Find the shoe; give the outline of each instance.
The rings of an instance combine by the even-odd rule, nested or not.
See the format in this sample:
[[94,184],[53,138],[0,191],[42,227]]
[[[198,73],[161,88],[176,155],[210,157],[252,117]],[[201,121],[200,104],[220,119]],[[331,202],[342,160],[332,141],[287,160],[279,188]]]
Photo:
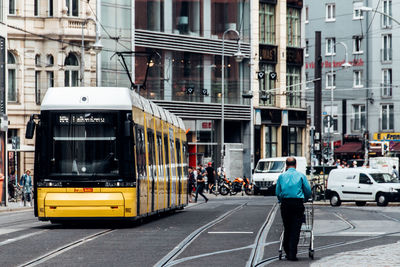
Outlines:
[[206,199],[205,202],[206,204],[208,201],[208,199]]

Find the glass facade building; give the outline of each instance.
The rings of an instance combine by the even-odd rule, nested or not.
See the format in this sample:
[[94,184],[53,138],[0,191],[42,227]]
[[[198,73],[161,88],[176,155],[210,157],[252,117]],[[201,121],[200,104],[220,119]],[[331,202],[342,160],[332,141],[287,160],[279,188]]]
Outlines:
[[[134,51],[134,56],[125,57],[129,72],[135,84],[142,84],[147,72],[147,81],[145,87],[140,90],[140,94],[183,118],[187,127],[190,157],[190,165],[204,164],[210,161],[214,162],[214,168],[220,165],[221,137],[221,98],[224,94],[225,132],[225,143],[238,143],[243,145],[244,151],[243,158],[250,158],[250,138],[244,138],[250,131],[250,102],[241,96],[250,90],[250,0],[138,0],[134,1],[120,0],[106,0],[101,2],[102,41],[104,48],[101,57],[102,86],[131,86],[128,77],[117,56],[113,56],[115,51]],[[241,63],[236,62],[233,56],[238,50],[238,35],[228,29],[239,31],[241,52],[247,56]],[[222,95],[222,54],[225,54],[225,91]],[[251,172],[250,162],[245,160],[243,168],[248,176]],[[146,52],[153,55],[149,62]],[[227,32],[223,41],[223,32]]]

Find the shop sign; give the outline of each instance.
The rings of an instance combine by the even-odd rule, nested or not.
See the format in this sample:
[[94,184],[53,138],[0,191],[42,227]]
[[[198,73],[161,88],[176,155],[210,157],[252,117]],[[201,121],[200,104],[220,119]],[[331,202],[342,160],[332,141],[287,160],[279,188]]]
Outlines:
[[299,8],[302,8],[303,6],[303,0],[287,0],[287,6]]
[[384,140],[393,141],[400,141],[400,133],[386,133],[382,132],[384,133],[374,133],[373,138],[373,140],[378,141],[386,141]]
[[303,64],[303,49],[299,48],[287,48],[287,64],[289,65],[302,66]]
[[264,45],[260,44],[259,47],[260,61],[262,61],[268,63],[276,64],[277,62],[277,46],[268,45]]

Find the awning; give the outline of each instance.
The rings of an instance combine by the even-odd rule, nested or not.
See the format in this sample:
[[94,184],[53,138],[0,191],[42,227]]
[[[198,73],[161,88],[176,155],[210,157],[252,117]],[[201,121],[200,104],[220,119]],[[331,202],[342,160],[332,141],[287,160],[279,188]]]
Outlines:
[[346,153],[359,153],[363,152],[362,149],[362,144],[359,142],[348,142],[350,143],[346,143],[339,147],[340,148],[335,149],[335,154]]
[[392,146],[390,146],[390,151],[400,151],[400,142],[394,142],[396,143]]

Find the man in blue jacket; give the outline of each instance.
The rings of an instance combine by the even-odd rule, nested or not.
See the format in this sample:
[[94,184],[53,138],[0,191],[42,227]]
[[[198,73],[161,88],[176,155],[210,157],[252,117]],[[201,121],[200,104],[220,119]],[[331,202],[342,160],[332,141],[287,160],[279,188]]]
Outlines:
[[304,201],[308,200],[311,196],[311,189],[305,175],[296,170],[296,160],[293,156],[286,159],[286,165],[287,171],[279,176],[276,186],[276,195],[281,205],[281,214],[284,227],[284,232],[283,247],[285,251],[287,260],[297,261],[297,245],[298,245],[301,227],[304,215]]

